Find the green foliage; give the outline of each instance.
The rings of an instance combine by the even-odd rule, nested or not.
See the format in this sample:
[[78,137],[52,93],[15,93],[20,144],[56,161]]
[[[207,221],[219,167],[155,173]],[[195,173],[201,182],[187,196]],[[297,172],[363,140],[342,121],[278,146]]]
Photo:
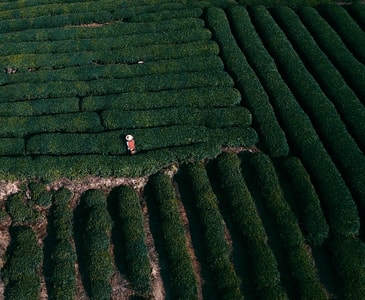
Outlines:
[[67,67],[84,66],[98,64],[110,64],[114,63],[127,64],[135,64],[139,61],[155,61],[180,58],[184,57],[217,55],[219,50],[217,44],[212,41],[196,41],[180,44],[154,45],[150,45],[138,47],[127,47],[115,50],[101,51],[102,50],[94,51],[74,52],[71,56],[70,53],[46,54],[18,54],[0,57],[0,65],[3,69],[11,67],[19,72],[27,72],[31,69],[37,69],[47,70],[58,69]]
[[81,109],[84,111],[92,111],[110,109],[139,110],[144,109],[143,110],[172,107],[195,107],[199,108],[222,107],[237,105],[241,100],[240,94],[237,90],[230,87],[210,87],[206,88],[202,87],[201,88],[169,90],[150,92],[135,92],[123,93],[101,96],[91,96],[83,98],[81,102]]
[[8,216],[8,215],[5,209],[1,208],[0,209],[0,222],[4,221]]
[[[347,84],[341,75],[326,55],[318,46],[311,35],[306,29],[296,14],[292,10],[282,7],[271,10],[271,12],[286,34],[288,38],[302,58],[310,67],[310,69],[323,90],[336,107],[343,121],[358,144],[363,149],[365,149],[365,123],[361,120],[365,120],[365,108],[351,88]],[[348,34],[345,36],[352,36],[352,34]]]
[[349,49],[359,61],[365,64],[365,56],[364,52],[359,49],[365,49],[365,34],[356,22],[347,12],[345,8],[335,4],[326,4],[328,5],[323,5],[317,8],[320,13],[329,23],[337,32],[342,40]]
[[196,18],[181,18],[179,19],[170,19],[157,22],[143,22],[139,23],[119,22],[113,22],[109,24],[104,24],[104,26],[94,27],[92,31],[88,27],[73,26],[65,27],[60,30],[60,28],[29,29],[25,31],[6,33],[1,35],[4,43],[12,43],[22,41],[26,42],[45,41],[53,41],[75,39],[75,40],[89,38],[111,37],[118,38],[122,36],[149,33],[158,33],[170,31],[185,30],[204,27],[204,21]]
[[[270,85],[277,98],[272,97],[272,100],[276,100],[274,104],[280,119],[285,126],[285,130],[294,147],[313,180],[314,185],[325,208],[326,215],[331,229],[337,232],[348,234],[357,233],[359,229],[359,219],[356,206],[348,189],[343,179],[322,144],[311,123],[310,119],[303,111],[281,78],[278,75],[269,81],[277,85]],[[267,10],[263,7],[257,7],[250,8],[250,14],[254,24],[260,32],[265,32],[266,36],[270,33],[275,36],[278,32],[276,27]],[[267,65],[277,70],[274,62],[268,55],[267,51],[263,49],[262,43],[260,48],[255,48],[257,54],[260,50],[260,60],[266,57]],[[271,73],[268,69],[262,72]]]
[[[211,72],[214,70],[223,71],[223,64],[219,57],[214,55],[199,57],[185,57],[156,61],[147,61],[142,63],[124,64],[115,64],[75,66],[67,68],[54,70],[38,70],[35,72],[17,72],[11,76],[5,73],[0,74],[0,85],[28,82],[29,83],[35,83],[55,81],[86,81],[100,79],[120,79],[147,75],[186,72],[196,72],[207,71]],[[44,110],[47,113],[59,111],[66,111],[67,105],[72,106],[67,109],[71,110],[78,102],[77,98],[34,100],[26,102],[4,103],[0,103],[0,108],[7,109],[10,104],[19,109],[23,108],[38,111]],[[117,95],[106,95],[110,97]],[[51,104],[55,105],[54,109]]]
[[351,236],[343,236],[340,235],[336,236],[332,236],[329,241],[328,245],[331,252],[331,259],[339,278],[343,298],[348,299],[359,299],[364,298],[365,294],[365,245],[359,238]]
[[20,138],[0,138],[0,155],[19,155],[24,154],[25,150],[24,143],[24,139]]
[[365,206],[365,159],[364,155],[348,132],[339,114],[334,106],[325,95],[318,84],[306,68],[284,34],[267,12],[257,10],[255,16],[256,23],[261,32],[265,30],[263,38],[267,47],[279,66],[282,74],[296,97],[299,103],[308,114],[324,145],[341,173],[346,180],[350,189],[354,195],[355,200],[358,200],[364,210]]
[[364,67],[353,55],[347,48],[337,33],[331,27],[319,14],[314,8],[306,7],[300,7],[297,13],[298,13],[302,21],[314,38],[318,44],[342,74],[348,84],[357,94],[360,99],[365,99],[365,87],[363,83],[365,82],[365,71]]
[[240,168],[240,160],[237,155],[224,153],[218,157],[217,161],[216,172],[219,178],[219,182],[225,199],[229,204],[233,219],[240,232],[244,237],[246,241],[246,245],[249,256],[250,268],[254,279],[253,281],[258,296],[263,299],[286,299],[287,297],[280,281],[280,274],[275,257],[267,242],[267,236],[253,199],[244,181]]
[[79,99],[75,98],[56,98],[54,99],[47,99],[35,100],[16,102],[12,102],[0,103],[0,117],[19,116],[31,116],[51,114],[59,114],[64,113],[79,112]]
[[156,201],[158,204],[162,231],[164,240],[164,244],[167,252],[171,274],[171,288],[174,299],[197,299],[198,295],[197,282],[195,276],[191,258],[187,246],[185,232],[179,209],[179,204],[176,198],[172,184],[172,183],[168,175],[160,173],[152,176],[149,179],[149,192],[151,197],[151,201]]
[[113,198],[116,204],[118,218],[120,221],[120,226],[128,271],[128,277],[134,289],[143,294],[144,295],[148,295],[151,291],[151,267],[148,256],[148,252],[146,244],[146,238],[144,230],[143,216],[138,195],[131,187],[123,186],[118,186],[112,190]]
[[232,36],[229,24],[223,10],[212,8],[207,10],[206,18],[208,26],[212,31],[215,38],[219,44],[223,58],[231,75],[235,81],[237,86],[243,97],[242,104],[248,107],[253,116],[253,123],[257,126],[261,141],[266,151],[274,156],[283,156],[287,155],[289,148],[286,140],[285,135],[279,125],[269,101],[269,99],[256,75],[247,62],[245,57],[236,43],[234,37]]
[[170,108],[151,110],[130,111],[116,110],[109,110],[103,111],[101,115],[102,123],[106,129],[137,128],[161,126],[180,125],[190,124],[191,125],[199,125],[211,128],[216,128],[236,126],[247,127],[251,125],[251,115],[249,111],[242,107],[229,107],[227,108],[212,108],[208,109],[186,108]]
[[6,209],[7,213],[11,216],[13,224],[14,223],[22,223],[24,222],[29,223],[33,223],[37,221],[39,217],[39,213],[29,206],[29,203],[26,203],[24,199],[24,195],[21,191],[17,193],[9,196],[6,201],[5,204]]
[[112,221],[106,208],[106,198],[104,194],[101,190],[88,190],[82,194],[81,198],[86,215],[85,229],[83,233],[84,242],[85,258],[87,273],[90,283],[90,299],[109,299],[111,293],[110,278],[114,272],[113,268],[112,259],[109,251],[110,245],[110,233],[112,225]]
[[128,153],[124,140],[126,134],[132,134],[135,138],[137,151],[142,151],[161,149],[168,147],[174,147],[211,141],[219,145],[253,146],[257,141],[257,133],[251,128],[243,128],[239,127],[210,129],[201,126],[181,125],[176,126],[157,127],[138,129],[127,129],[94,134],[68,134],[62,133],[35,135],[28,140],[27,147],[28,154],[115,154],[126,154]]
[[67,132],[94,132],[104,130],[100,123],[100,119],[97,113],[93,112],[86,112],[84,113],[65,114],[55,115],[47,115],[32,117],[0,117],[0,121],[3,125],[0,129],[0,136],[5,137],[22,137],[26,135],[44,132],[56,132],[60,131]]
[[137,36],[135,35],[130,35],[120,36],[124,42],[121,44],[120,39],[116,39],[115,37],[103,37],[78,40],[73,39],[57,41],[51,41],[7,43],[6,47],[0,49],[0,56],[5,56],[17,54],[30,54],[34,53],[39,54],[48,54],[69,53],[89,51],[96,51],[105,50],[103,51],[122,49],[132,47],[138,47],[150,45],[165,44],[178,44],[187,43],[195,41],[200,41],[209,40],[212,34],[207,29],[201,28],[192,28],[173,31],[153,33],[142,33]]
[[217,286],[221,299],[241,299],[243,296],[240,290],[240,280],[236,273],[230,260],[230,249],[225,239],[224,226],[224,222],[219,210],[217,198],[212,189],[206,172],[203,165],[195,164],[191,164],[186,166],[185,171],[185,176],[189,183],[192,198],[200,219],[204,234],[204,242],[206,246],[206,258],[211,270]]
[[38,273],[42,258],[42,252],[40,247],[37,242],[37,238],[31,227],[24,227],[12,227],[11,232],[11,244],[8,249],[5,265],[2,271],[2,279],[6,286],[4,294],[6,299],[12,299],[16,300],[21,299],[25,299],[34,300],[38,299],[41,287],[40,280]]
[[299,295],[305,299],[328,299],[327,293],[320,283],[315,267],[312,262],[312,258],[306,249],[303,236],[296,218],[294,214],[285,200],[281,189],[274,165],[268,156],[259,152],[258,154],[250,155],[244,159],[244,163],[249,165],[255,175],[257,181],[257,185],[267,208],[273,217],[284,247],[288,256],[288,261]]
[[51,205],[52,201],[52,193],[47,191],[45,187],[45,184],[41,182],[30,182],[28,186],[30,190],[31,194],[31,199],[34,204],[42,206],[47,206]]
[[134,22],[159,21],[170,18],[174,19],[179,18],[185,18],[190,17],[199,18],[202,14],[203,13],[202,9],[198,8],[186,8],[180,7],[180,8],[168,10],[165,10],[153,12],[142,14],[135,15],[128,19],[129,22]]
[[287,175],[287,179],[293,187],[295,192],[296,201],[298,205],[299,218],[300,222],[303,226],[303,231],[308,242],[313,246],[317,246],[322,245],[327,238],[329,233],[329,228],[321,207],[320,201],[307,172],[299,159],[295,157],[288,157],[278,161],[281,167]]

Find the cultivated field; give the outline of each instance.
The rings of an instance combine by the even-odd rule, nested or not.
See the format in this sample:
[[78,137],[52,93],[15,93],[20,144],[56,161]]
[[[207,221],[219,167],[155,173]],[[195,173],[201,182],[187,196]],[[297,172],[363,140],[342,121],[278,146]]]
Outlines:
[[[280,299],[365,299],[365,294],[365,75],[365,4],[305,6],[245,6],[235,1],[76,1],[38,0],[0,2],[0,132],[0,298],[9,299]],[[125,143],[127,133],[135,137],[137,153],[130,156]]]

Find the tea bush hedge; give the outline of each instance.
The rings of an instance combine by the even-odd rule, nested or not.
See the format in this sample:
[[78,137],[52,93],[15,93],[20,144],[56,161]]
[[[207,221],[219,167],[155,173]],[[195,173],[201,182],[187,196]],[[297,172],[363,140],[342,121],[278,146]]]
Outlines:
[[204,234],[204,241],[206,248],[206,259],[209,265],[221,299],[244,299],[240,288],[240,279],[236,273],[230,258],[230,249],[225,239],[224,226],[224,222],[219,210],[217,198],[212,189],[204,166],[199,164],[188,164],[185,169],[185,175],[188,181],[191,191],[191,195],[194,206],[198,214]]
[[0,155],[19,155],[24,154],[25,149],[24,146],[24,139],[20,138],[0,138]]
[[363,241],[356,237],[348,236],[335,235],[330,238],[328,245],[331,255],[331,260],[340,280],[340,287],[343,297],[347,299],[362,299],[365,295],[365,260],[365,246]]
[[171,291],[174,298],[179,299],[198,299],[198,289],[192,262],[187,245],[184,227],[179,210],[179,204],[176,198],[170,178],[165,174],[160,173],[149,177],[148,188],[148,192],[151,197],[151,201],[157,202],[164,242],[167,253],[171,275]]
[[10,67],[20,72],[24,72],[33,69],[47,69],[49,70],[77,66],[99,64],[109,64],[113,63],[134,64],[141,60],[146,62],[151,61],[157,61],[167,59],[175,59],[183,57],[217,55],[219,50],[216,43],[212,41],[197,41],[178,44],[152,45],[137,47],[127,47],[116,50],[100,51],[84,51],[74,52],[71,56],[69,53],[45,54],[17,54],[0,57],[0,68],[5,69]]
[[121,79],[103,79],[88,81],[73,81],[69,82],[61,81],[51,81],[46,85],[43,83],[20,83],[12,85],[6,85],[2,87],[3,95],[0,102],[11,102],[23,100],[53,98],[95,96],[110,94],[133,92],[159,91],[162,90],[206,87],[233,87],[233,81],[224,70],[211,72],[210,71],[194,72],[170,73],[167,74],[139,76]]
[[209,30],[202,28],[194,28],[190,29],[184,29],[172,31],[153,33],[152,32],[130,35],[124,35],[117,37],[112,37],[86,38],[81,40],[69,39],[70,40],[31,42],[6,43],[6,47],[0,48],[0,56],[6,56],[18,54],[50,54],[71,53],[87,51],[98,51],[121,50],[131,47],[140,47],[149,45],[178,44],[199,41],[206,41],[211,38],[211,34]]
[[303,232],[310,245],[315,246],[319,246],[323,244],[329,235],[329,227],[321,207],[320,200],[312,183],[309,175],[301,162],[298,158],[292,156],[279,160],[279,165],[286,174],[286,177],[293,187],[296,199],[296,203],[298,203],[299,221],[302,224]]
[[214,87],[206,88],[203,87],[199,88],[172,90],[168,90],[152,92],[137,92],[123,93],[101,96],[91,96],[83,98],[80,103],[82,111],[92,111],[110,109],[117,109],[134,110],[163,108],[174,107],[195,107],[199,108],[220,107],[225,107],[239,104],[241,100],[240,93],[235,89],[228,87]]
[[30,42],[39,41],[54,41],[72,39],[96,38],[101,36],[118,38],[124,35],[129,35],[149,33],[154,32],[154,33],[172,31],[185,29],[204,28],[204,21],[200,19],[189,17],[191,18],[170,19],[154,22],[128,23],[130,22],[116,22],[108,24],[104,24],[104,26],[94,27],[91,31],[90,28],[79,26],[71,26],[62,28],[62,30],[59,28],[29,29],[17,32],[7,33],[0,34],[4,43],[15,43],[18,41]]
[[4,125],[0,129],[0,137],[23,137],[26,135],[44,132],[94,132],[103,130],[103,127],[100,123],[100,119],[98,114],[94,112],[86,112],[84,113],[63,114],[55,115],[45,115],[33,117],[0,117],[0,123]]
[[201,57],[185,57],[174,59],[146,62],[137,64],[118,64],[96,65],[91,65],[71,67],[55,70],[38,70],[35,72],[17,72],[11,75],[4,73],[0,74],[0,84],[3,85],[19,83],[43,82],[58,81],[86,81],[100,79],[120,79],[138,76],[169,73],[211,71],[215,70],[219,71],[223,70],[223,64],[219,57],[210,55]]
[[251,126],[251,114],[246,108],[240,107],[216,108],[203,109],[193,108],[175,108],[168,108],[149,110],[132,111],[114,110],[106,110],[101,113],[102,124],[106,129],[111,130],[123,128],[137,128],[161,126],[182,125],[197,125],[204,126],[208,128],[218,128],[235,126],[246,127]]
[[325,93],[334,104],[339,113],[341,118],[360,147],[365,150],[365,123],[361,120],[365,120],[365,109],[363,105],[351,88],[347,85],[342,76],[325,54],[316,43],[311,35],[306,29],[296,14],[288,8],[281,7],[270,10],[275,19],[279,24],[296,50],[307,65]]
[[318,84],[307,70],[287,39],[285,35],[271,17],[262,10],[262,13],[257,12],[255,19],[260,32],[266,32],[262,35],[266,45],[280,67],[281,72],[300,104],[308,114],[325,147],[343,176],[354,196],[355,200],[359,201],[362,207],[365,207],[365,158],[362,152],[348,132],[342,120],[333,104],[328,99],[324,94]]
[[266,154],[259,153],[247,156],[244,160],[244,165],[249,165],[255,175],[258,188],[265,202],[267,208],[275,220],[276,227],[282,240],[284,249],[287,254],[288,263],[297,289],[297,294],[301,297],[307,299],[328,299],[327,293],[320,281],[310,253],[307,251],[303,236],[296,218],[294,214],[291,210],[283,195],[275,168],[270,158]]
[[41,288],[41,284],[39,275],[40,267],[42,260],[42,250],[38,244],[36,235],[30,227],[20,226],[11,227],[11,249],[8,253],[2,273],[2,279],[5,284],[5,288],[4,295],[6,299],[13,300],[24,299],[35,300],[39,299]]
[[356,93],[360,100],[365,99],[365,87],[363,83],[365,80],[365,72],[364,65],[359,62],[347,48],[339,36],[314,8],[306,7],[300,7],[297,12],[304,24],[310,32],[318,44],[338,69],[344,77],[347,83]]
[[131,187],[123,186],[119,186],[111,190],[117,203],[118,212],[118,216],[121,222],[121,231],[123,238],[125,254],[125,258],[127,262],[128,278],[135,290],[143,294],[148,295],[151,291],[151,266],[149,261],[148,252],[146,244],[146,237],[144,229],[143,216],[138,195]]
[[6,212],[10,215],[12,219],[12,223],[16,224],[23,223],[33,223],[38,220],[40,216],[38,212],[29,205],[29,202],[26,202],[24,193],[20,192],[10,195],[6,200],[5,204]]
[[241,173],[240,166],[241,162],[236,154],[223,153],[216,159],[216,173],[219,179],[219,183],[225,200],[229,205],[233,219],[240,233],[244,237],[249,257],[250,273],[253,278],[253,282],[256,292],[256,296],[262,299],[287,299],[287,296],[281,284],[280,275],[275,257],[267,242],[268,238],[254,202]]
[[87,275],[89,279],[90,295],[89,295],[91,299],[109,299],[112,291],[110,284],[110,279],[114,271],[111,255],[109,250],[110,246],[110,233],[112,226],[112,222],[107,210],[105,196],[101,190],[89,190],[83,193],[81,201],[85,204],[86,214],[86,222],[84,232],[83,232],[85,256],[85,264],[87,271]]
[[363,64],[365,64],[365,56],[364,52],[359,49],[365,49],[365,33],[359,26],[353,18],[347,13],[346,9],[338,5],[332,4],[328,4],[326,5],[322,5],[317,8],[319,12],[326,20],[337,32],[342,40],[349,49],[359,61]]
[[223,58],[231,75],[235,81],[238,89],[242,95],[242,104],[250,110],[253,116],[253,126],[257,126],[257,130],[260,135],[260,140],[267,152],[274,156],[283,156],[287,155],[289,148],[284,134],[276,118],[268,97],[263,88],[256,75],[247,62],[245,57],[240,50],[233,37],[226,17],[224,11],[216,8],[207,9],[206,18],[208,27],[212,30],[214,36],[220,46]]
[[37,116],[49,114],[57,114],[79,112],[79,98],[55,98],[53,99],[46,99],[26,101],[16,102],[10,102],[0,103],[0,117],[21,116]]
[[[315,131],[308,116],[304,112],[287,87],[276,75],[271,82],[276,84],[272,91],[276,93],[281,91],[281,97],[275,101],[275,108],[280,117],[281,122],[285,125],[286,132],[296,151],[311,175],[315,186],[320,196],[320,198],[325,208],[325,212],[331,229],[337,232],[346,233],[357,233],[359,229],[359,219],[356,206],[351,194],[339,172],[329,155],[324,148],[322,143]],[[261,29],[272,30],[272,22],[266,23],[266,18],[270,18],[268,11],[263,7],[251,7],[249,12],[254,25],[260,24]],[[273,59],[268,56],[261,43],[261,48],[256,48],[256,53],[260,52],[260,58],[266,57],[267,66],[275,67]],[[320,174],[328,174],[325,178]],[[267,75],[269,69],[264,69]],[[271,24],[270,28],[267,28],[267,24]],[[339,206],[343,207],[339,210]]]
[[49,296],[53,299],[73,299],[76,295],[76,273],[75,271],[76,253],[72,242],[73,236],[72,209],[68,206],[71,199],[71,192],[65,188],[61,188],[54,193],[53,202],[51,209],[53,220],[55,244],[51,256],[52,268],[50,282]]
[[347,7],[346,8],[347,10],[350,14],[356,21],[363,30],[365,29],[365,5],[362,3],[355,3],[357,2],[353,3]]

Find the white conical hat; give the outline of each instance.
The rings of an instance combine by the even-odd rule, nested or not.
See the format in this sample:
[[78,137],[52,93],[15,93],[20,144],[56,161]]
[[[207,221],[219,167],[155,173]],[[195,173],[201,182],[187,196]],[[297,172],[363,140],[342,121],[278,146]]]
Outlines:
[[127,141],[133,140],[133,136],[131,135],[126,135],[126,137],[125,137]]

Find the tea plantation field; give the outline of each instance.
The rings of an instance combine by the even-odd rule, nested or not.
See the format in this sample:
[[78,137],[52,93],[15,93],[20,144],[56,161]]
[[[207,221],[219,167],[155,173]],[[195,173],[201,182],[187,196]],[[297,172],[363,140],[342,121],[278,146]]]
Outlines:
[[[273,3],[225,0],[199,1],[136,0],[132,1],[18,0],[0,1],[0,299],[7,299],[271,299],[365,299],[365,3],[308,5],[304,3]],[[137,153],[130,156],[125,143],[126,134],[134,135]]]

